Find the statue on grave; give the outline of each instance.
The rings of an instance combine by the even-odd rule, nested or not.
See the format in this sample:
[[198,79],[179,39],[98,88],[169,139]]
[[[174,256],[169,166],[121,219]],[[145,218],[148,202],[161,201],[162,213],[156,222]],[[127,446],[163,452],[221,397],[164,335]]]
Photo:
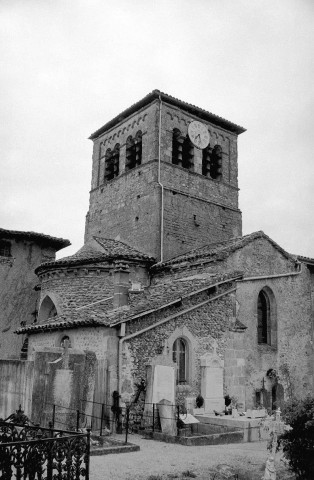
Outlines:
[[275,458],[271,455],[272,456],[269,456],[266,462],[266,466],[264,475],[262,480],[276,480],[276,479]]

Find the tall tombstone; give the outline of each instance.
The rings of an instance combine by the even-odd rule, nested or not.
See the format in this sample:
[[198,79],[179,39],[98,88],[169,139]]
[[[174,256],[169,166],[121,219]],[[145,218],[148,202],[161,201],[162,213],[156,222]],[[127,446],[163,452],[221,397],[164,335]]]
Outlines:
[[204,399],[204,403],[205,413],[211,413],[215,410],[220,412],[223,411],[225,406],[223,392],[223,374],[224,366],[223,362],[218,355],[215,347],[213,353],[207,353],[200,358],[201,366],[201,394]]
[[95,353],[72,349],[66,342],[65,348],[55,348],[47,347],[35,349],[34,360],[34,379],[32,397],[32,420],[46,427],[52,418],[53,405],[56,405],[55,427],[63,429],[75,427],[76,421],[76,413],[77,409],[83,410],[85,419],[88,423],[90,417],[92,405],[89,401],[93,399],[95,375],[94,374],[96,360]]
[[176,415],[175,406],[169,401],[163,398],[158,404],[158,410],[160,421],[162,433],[173,436],[177,436]]
[[153,404],[157,404],[162,400],[167,400],[171,405],[175,405],[175,378],[176,366],[168,356],[160,355],[153,359],[151,363],[147,366],[146,377],[146,392],[145,399],[144,422],[149,425],[151,414],[152,414]]

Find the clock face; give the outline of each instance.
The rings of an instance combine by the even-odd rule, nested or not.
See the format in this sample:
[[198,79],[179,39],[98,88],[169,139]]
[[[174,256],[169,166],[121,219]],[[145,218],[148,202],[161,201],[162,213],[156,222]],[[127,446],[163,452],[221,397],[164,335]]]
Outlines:
[[188,129],[188,134],[192,142],[197,148],[202,149],[206,148],[208,146],[210,139],[210,135],[208,130],[205,124],[202,123],[197,121],[193,121],[189,124]]

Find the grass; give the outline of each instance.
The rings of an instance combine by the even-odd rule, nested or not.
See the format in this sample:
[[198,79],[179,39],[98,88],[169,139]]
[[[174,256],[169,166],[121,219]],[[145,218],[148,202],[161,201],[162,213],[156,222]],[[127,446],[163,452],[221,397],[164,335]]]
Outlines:
[[192,471],[188,470],[184,472],[182,472],[182,476],[185,477],[191,478],[195,478],[198,476]]

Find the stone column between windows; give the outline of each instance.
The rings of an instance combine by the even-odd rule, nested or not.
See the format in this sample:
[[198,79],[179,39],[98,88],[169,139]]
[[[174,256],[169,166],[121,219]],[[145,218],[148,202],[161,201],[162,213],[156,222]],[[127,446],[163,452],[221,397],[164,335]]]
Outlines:
[[199,148],[194,147],[194,172],[199,173],[197,174],[202,174],[202,150],[198,149]]

